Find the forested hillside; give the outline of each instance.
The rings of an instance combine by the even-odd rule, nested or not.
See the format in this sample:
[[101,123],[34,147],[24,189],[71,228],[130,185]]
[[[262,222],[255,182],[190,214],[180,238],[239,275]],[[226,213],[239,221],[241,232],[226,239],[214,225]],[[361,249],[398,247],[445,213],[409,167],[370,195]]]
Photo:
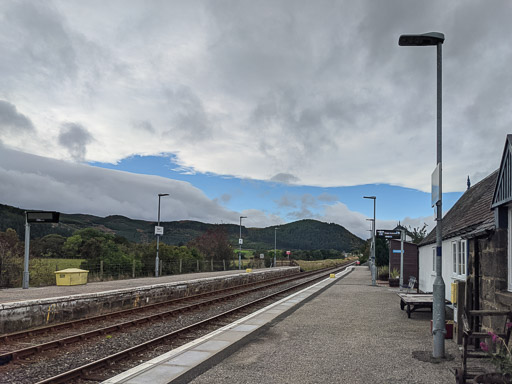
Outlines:
[[[359,249],[363,244],[363,240],[351,233],[340,225],[312,220],[301,220],[291,223],[277,226],[277,248],[293,250],[326,250],[331,249],[348,252]],[[31,225],[31,238],[35,239],[50,234],[58,234],[68,238],[78,229],[93,228],[111,234],[121,236],[130,241],[138,243],[149,243],[154,241],[154,228],[156,222],[137,220],[117,215],[103,218],[91,215],[79,214],[60,214],[60,224],[39,224]],[[160,223],[165,228],[164,235],[161,239],[164,243],[171,245],[184,245],[194,240],[209,230],[221,227],[227,232],[229,240],[234,247],[238,247],[239,228],[238,224],[210,224],[193,221],[174,221]],[[245,249],[274,249],[275,227],[259,228],[250,228],[242,227],[242,235]],[[24,210],[0,204],[0,231],[4,231],[8,228],[15,229],[21,240],[24,235]]]

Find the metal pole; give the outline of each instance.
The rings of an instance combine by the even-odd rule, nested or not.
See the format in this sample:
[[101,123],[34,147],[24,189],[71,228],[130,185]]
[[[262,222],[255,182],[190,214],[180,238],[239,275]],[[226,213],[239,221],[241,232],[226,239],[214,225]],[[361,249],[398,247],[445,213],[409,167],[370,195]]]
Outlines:
[[241,261],[242,243],[242,238],[241,229],[242,217],[240,217],[240,227],[239,244],[239,263],[238,261],[239,270],[241,270]]
[[439,166],[439,200],[436,205],[437,210],[436,241],[436,276],[433,287],[433,358],[445,358],[445,352],[445,285],[442,275],[442,42],[438,42],[437,45],[437,163]]
[[[159,240],[160,236],[161,235],[157,234],[157,246],[155,264],[155,277],[159,277]],[[157,226],[160,226],[160,204],[161,196],[159,193],[158,198],[158,222]]]
[[371,271],[372,277],[372,286],[376,286],[376,233],[376,197],[373,198],[374,202],[374,212],[373,223],[372,234],[373,246]]
[[28,289],[29,287],[29,257],[30,235],[30,225],[27,220],[27,215],[25,214],[26,219],[25,228],[25,244],[24,265],[23,280],[22,284],[22,288],[24,289]]
[[404,242],[405,232],[402,228],[401,230],[401,240],[400,267],[400,282],[399,280],[400,287],[400,291],[402,290],[403,284],[403,266],[404,246]]
[[277,228],[275,228],[275,245],[274,258],[274,262],[273,264],[275,268],[276,266],[276,238]]

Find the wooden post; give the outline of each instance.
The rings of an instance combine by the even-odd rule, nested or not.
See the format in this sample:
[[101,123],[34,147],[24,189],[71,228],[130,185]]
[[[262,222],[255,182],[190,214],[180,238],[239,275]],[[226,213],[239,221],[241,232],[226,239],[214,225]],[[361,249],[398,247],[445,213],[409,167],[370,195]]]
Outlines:
[[182,260],[180,257],[179,264],[179,272],[181,275],[182,271]]
[[213,262],[213,258],[211,258],[211,270],[213,273],[214,269]]
[[132,278],[135,278],[135,259],[133,259],[132,264]]
[[224,259],[223,262],[223,270],[226,271],[226,263]]
[[466,311],[465,302],[465,297],[466,283],[463,281],[458,281],[457,284],[457,314],[456,323],[457,321],[457,344],[462,344],[463,338],[463,333],[462,314]]
[[197,272],[199,272],[199,260],[197,260]]
[[100,263],[100,281],[103,281],[103,260],[101,260]]

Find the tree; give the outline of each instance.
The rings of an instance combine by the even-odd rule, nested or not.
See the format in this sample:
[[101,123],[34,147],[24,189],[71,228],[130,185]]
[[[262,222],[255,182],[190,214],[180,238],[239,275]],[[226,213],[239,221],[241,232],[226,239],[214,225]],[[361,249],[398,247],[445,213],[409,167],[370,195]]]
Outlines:
[[416,227],[411,229],[410,225],[408,230],[407,228],[406,231],[407,235],[411,237],[413,243],[418,244],[427,236],[427,231],[426,227],[428,226],[425,222],[422,227]]
[[0,232],[0,287],[13,287],[21,285],[23,253],[23,248],[18,239],[18,236],[15,230],[9,228],[4,232]]
[[205,259],[222,260],[230,260],[233,254],[233,250],[232,246],[229,242],[227,231],[223,228],[221,226],[211,229],[188,244],[192,247],[196,248]]

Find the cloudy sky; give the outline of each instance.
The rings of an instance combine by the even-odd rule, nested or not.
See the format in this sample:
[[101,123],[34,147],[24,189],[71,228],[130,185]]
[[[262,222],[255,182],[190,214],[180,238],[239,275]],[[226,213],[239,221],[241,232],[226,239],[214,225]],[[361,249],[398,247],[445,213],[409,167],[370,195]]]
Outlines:
[[498,168],[506,134],[511,132],[512,64],[512,3],[508,1],[319,0],[217,1],[190,0],[7,1],[0,2],[0,203],[21,207],[101,215],[119,214],[134,218],[155,220],[159,193],[171,193],[162,202],[162,220],[190,219],[211,222],[237,223],[241,214],[249,217],[243,222],[248,226],[270,226],[308,217],[341,224],[362,238],[367,236],[374,205],[362,195],[377,195],[377,227],[382,228],[401,221],[414,226],[427,222],[432,229],[433,210],[430,206],[430,176],[435,166],[436,54],[435,47],[398,47],[398,37],[404,33],[443,32],[447,38],[443,47],[443,167],[444,207],[446,211],[465,189],[468,174],[474,183]]

